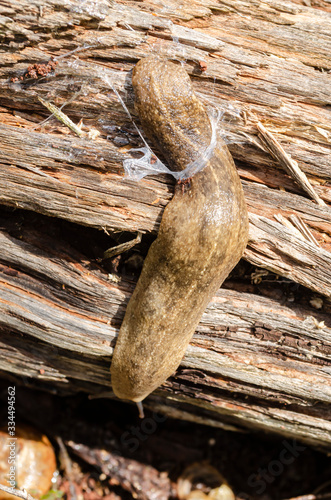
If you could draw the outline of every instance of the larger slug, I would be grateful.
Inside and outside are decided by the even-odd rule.
[[[111,369],[113,391],[120,398],[140,402],[168,378],[178,367],[198,323],[208,303],[243,254],[248,239],[248,222],[246,205],[240,180],[232,158],[225,143],[219,137],[213,153],[202,170],[194,175],[184,193],[178,186],[172,199],[165,208],[157,237],[150,248],[134,292],[128,304],[115,347]],[[159,147],[172,170],[181,171],[200,156],[210,145],[212,129],[209,117],[203,105],[194,93],[189,76],[181,66],[171,62],[149,57],[138,62],[133,71],[132,81],[135,95],[135,106],[145,133]]]

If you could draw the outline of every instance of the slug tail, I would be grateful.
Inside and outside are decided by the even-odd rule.
[[[140,401],[141,402],[136,402],[136,404],[138,408],[139,414],[139,418],[143,419],[145,417],[144,412],[144,410],[142,402]]]

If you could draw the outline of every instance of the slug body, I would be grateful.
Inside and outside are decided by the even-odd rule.
[[[176,186],[175,194],[164,210],[158,236],[149,249],[139,280],[127,307],[114,352],[111,370],[113,390],[118,397],[139,402],[166,380],[178,367],[198,323],[208,303],[243,254],[248,238],[248,222],[246,205],[240,180],[232,158],[225,143],[218,138],[212,155],[203,168],[190,180],[189,188],[182,192],[181,186]],[[135,106],[144,130],[148,137],[158,145],[172,170],[181,171],[202,155],[210,144],[212,133],[210,120],[204,107],[194,93],[189,77],[182,67],[174,63],[153,58],[147,58],[138,62],[134,69],[132,80],[135,96]]]
[[[10,486],[9,480],[13,480],[16,488],[23,489],[35,499],[39,499],[45,496],[52,486],[52,480],[57,469],[56,456],[53,448],[48,438],[36,429],[29,426],[18,424],[15,429],[15,438],[11,437],[8,432],[8,428],[0,428],[0,484]],[[5,492],[0,490],[0,500],[17,500],[17,495]]]

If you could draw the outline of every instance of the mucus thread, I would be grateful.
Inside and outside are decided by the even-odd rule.
[[[123,165],[126,177],[132,180],[138,181],[148,175],[156,175],[162,173],[170,174],[177,180],[184,180],[192,177],[204,168],[211,157],[215,148],[217,141],[217,125],[221,116],[221,111],[213,109],[209,112],[209,117],[211,125],[212,133],[210,142],[208,146],[197,159],[189,163],[185,169],[179,172],[170,170],[153,152],[143,137],[139,129],[135,123],[129,111],[119,93],[109,81],[107,77],[103,77],[104,81],[111,87],[118,99],[124,110],[129,117],[145,146],[141,148],[137,148],[131,149],[131,152],[139,152],[144,155],[139,158],[128,158],[123,161]]]

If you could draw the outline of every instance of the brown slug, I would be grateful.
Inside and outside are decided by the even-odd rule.
[[[208,303],[244,253],[248,237],[248,217],[241,182],[229,150],[223,140],[218,138],[210,158],[202,169],[192,177],[183,193],[181,186],[176,186],[175,194],[164,210],[158,236],[149,249],[139,280],[127,307],[114,351],[111,369],[113,391],[120,398],[140,402],[168,378],[178,367],[198,323]],[[189,76],[180,65],[152,57],[148,57],[138,62],[133,71],[132,82],[135,95],[135,105],[144,131],[163,153],[171,170],[181,171],[198,158],[210,145],[212,134],[211,122],[203,105],[194,93]]]
[[[23,488],[35,498],[38,499],[46,494],[50,489],[52,485],[52,479],[56,470],[56,456],[53,448],[48,438],[36,429],[26,425],[21,425],[15,427],[15,436],[11,437],[5,428],[0,428],[0,483],[6,486],[22,489]],[[17,495],[0,491],[0,500],[13,500],[17,499]]]

